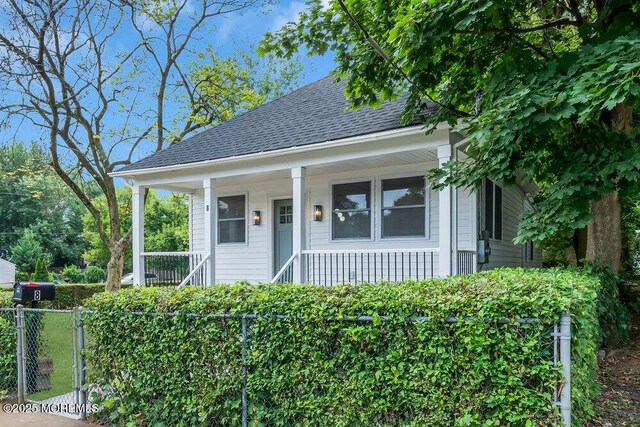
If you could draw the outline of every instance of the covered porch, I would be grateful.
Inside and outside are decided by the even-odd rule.
[[[136,178],[133,188],[133,264],[135,285],[206,285],[244,280],[256,282],[305,283],[328,286],[340,283],[358,283],[380,281],[422,280],[431,277],[476,272],[475,194],[449,187],[439,192],[423,190],[424,203],[410,206],[402,212],[422,212],[426,220],[420,229],[421,236],[387,236],[384,231],[389,218],[402,215],[392,213],[397,206],[385,206],[385,188],[400,181],[415,178],[461,154],[448,130],[441,130],[426,137],[420,127],[401,129],[383,138],[366,135],[367,145],[360,136],[322,147],[299,148],[275,156],[265,153],[248,158],[234,159],[184,170],[160,170]],[[190,194],[190,251],[176,253],[144,252],[144,193],[149,188]],[[355,209],[336,210],[336,188],[352,183],[368,185],[361,195],[347,195],[354,200],[365,200]],[[336,235],[341,215],[368,219],[369,232],[353,238],[342,238]]]

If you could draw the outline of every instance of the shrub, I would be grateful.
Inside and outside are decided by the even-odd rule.
[[[105,291],[105,284],[93,283],[95,284],[61,284],[56,286],[56,291],[55,300],[40,303],[40,306],[44,308],[61,309],[69,309],[83,305],[85,301],[94,295]]]
[[[69,309],[83,305],[85,301],[94,295],[105,291],[105,284],[94,283],[96,284],[64,284],[56,285],[56,295],[54,301],[42,301],[38,304],[40,308],[62,309]],[[0,307],[14,307],[12,299],[13,291],[9,290],[5,291],[0,290]],[[123,288],[131,287],[131,284],[122,285]]]
[[[4,318],[0,316],[0,394],[7,391],[14,390],[16,385],[16,330],[14,325]]]
[[[36,259],[35,270],[32,279],[35,282],[47,282],[51,279],[47,268],[47,263],[45,259]]]
[[[565,310],[573,314],[572,386],[574,423],[578,426],[592,414],[597,374],[595,351],[602,337],[598,323],[599,281],[585,273],[569,270],[500,269],[473,275],[395,284],[324,287],[306,285],[250,284],[223,285],[205,288],[143,288],[96,295],[85,304],[92,309],[85,315],[90,345],[87,354],[94,384],[105,394],[97,397],[105,412],[116,424],[134,424],[140,415],[149,425],[234,425],[239,423],[242,357],[240,320],[205,316],[216,313],[259,314],[259,318],[248,320],[247,383],[251,425],[363,426],[376,425],[556,425],[559,416],[551,400],[553,384],[562,375],[552,364],[551,329]],[[198,313],[202,316],[135,315],[130,312]],[[537,323],[520,325],[514,319],[535,316]],[[372,316],[372,322],[355,322],[345,317]],[[407,317],[427,316],[429,321],[407,322]],[[444,321],[450,315],[462,319],[455,324]],[[291,316],[283,320],[277,314]]]
[[[85,269],[84,274],[84,281],[87,283],[97,283],[106,280],[106,272],[102,268],[95,266],[90,266]]]
[[[598,296],[598,316],[602,334],[602,346],[612,348],[617,348],[624,344],[629,338],[629,326],[630,314],[624,303],[622,302],[620,289],[623,285],[623,280],[611,270],[593,267],[588,267],[585,269],[599,278],[601,285],[601,289]]]
[[[16,281],[21,282],[28,281],[29,279],[29,273],[22,271],[17,270],[16,272],[15,279]]]
[[[76,265],[72,265],[68,266],[65,266],[61,273],[61,279],[66,281],[67,279],[71,283],[81,283],[84,279],[84,275],[80,268]]]
[[[12,296],[13,298],[13,291],[0,291],[0,307],[13,307]]]

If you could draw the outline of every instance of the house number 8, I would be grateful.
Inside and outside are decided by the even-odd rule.
[[[208,213],[209,209],[209,205],[206,205],[206,210]]]

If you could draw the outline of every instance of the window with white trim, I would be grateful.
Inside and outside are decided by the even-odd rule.
[[[239,195],[235,196],[218,197],[218,243],[222,244],[227,243],[245,243],[246,239],[246,195]]]
[[[382,180],[382,237],[426,237],[426,193],[425,180],[423,176],[386,179]]]
[[[502,240],[502,222],[503,212],[502,187],[501,187],[490,179],[485,179],[485,228],[489,233],[489,237],[496,240]]]
[[[371,239],[371,181],[358,182],[341,184],[334,184],[332,187],[332,239],[336,240],[345,239]]]

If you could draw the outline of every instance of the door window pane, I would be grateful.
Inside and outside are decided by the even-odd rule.
[[[292,223],[293,214],[292,210],[292,206],[281,206],[279,209],[279,223],[282,224],[288,224]]]
[[[370,211],[371,197],[371,181],[332,185],[332,191],[332,239],[371,238],[371,215]]]
[[[424,178],[420,176],[415,177],[399,178],[384,180],[382,182],[382,237],[405,237],[409,236],[422,237],[426,236],[426,190]]]

